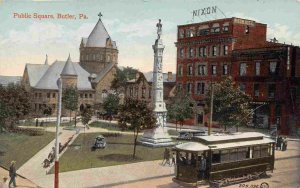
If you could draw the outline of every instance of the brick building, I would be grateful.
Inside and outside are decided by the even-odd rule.
[[[136,77],[137,78],[127,81],[124,91],[125,97],[129,97],[144,101],[148,103],[150,105],[152,101],[152,88],[153,76],[153,72],[144,73],[140,72],[137,72]],[[175,87],[176,83],[176,75],[171,72],[167,72],[169,73],[163,73],[163,78],[164,96],[163,96],[166,103],[168,103],[168,99],[173,96],[174,96]]]
[[[298,89],[297,80],[299,81],[299,62],[300,58],[298,54],[299,48],[282,44],[267,42],[266,34],[268,25],[249,20],[234,17],[178,26],[178,33],[176,45],[177,49],[177,86],[181,88],[185,92],[190,93],[193,98],[197,101],[197,112],[194,119],[189,123],[197,125],[203,125],[206,120],[203,112],[205,93],[211,82],[219,82],[223,77],[232,76],[238,83],[242,90],[254,97],[254,102],[253,107],[257,109],[257,105],[264,105],[256,111],[254,123],[260,123],[267,127],[277,122],[286,134],[288,130],[287,124],[296,124],[292,123],[298,116],[296,110],[284,110],[288,105],[299,103],[299,97],[291,98],[293,91]],[[261,75],[255,75],[255,64],[259,66],[257,62],[261,62]],[[274,98],[267,97],[267,89],[262,88],[270,88],[270,96],[273,90]],[[258,85],[263,97],[256,98]],[[269,71],[275,67],[279,74],[274,74]],[[291,119],[290,123],[286,121],[286,118]],[[280,94],[284,90],[286,94]],[[267,73],[265,69],[268,69]]]

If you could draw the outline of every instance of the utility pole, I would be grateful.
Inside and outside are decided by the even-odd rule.
[[[61,112],[62,94],[62,81],[60,77],[57,81],[58,89],[58,103],[57,120],[56,129],[55,146],[55,165],[54,188],[59,188],[59,138],[58,140],[59,133],[59,129],[61,118]]]
[[[211,94],[210,109],[210,121],[208,129],[208,135],[211,135],[212,119],[213,113],[213,100],[214,92],[213,94],[214,87],[212,83],[211,84]]]

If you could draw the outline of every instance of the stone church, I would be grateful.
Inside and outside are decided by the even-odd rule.
[[[118,50],[116,44],[109,35],[99,15],[99,20],[88,37],[89,38],[82,38],[80,46],[80,62],[72,62],[70,54],[66,61],[59,61],[57,60],[51,64],[48,63],[48,56],[43,64],[26,64],[21,83],[32,95],[31,101],[33,110],[35,111],[37,115],[42,115],[45,113],[45,109],[51,109],[52,115],[55,115],[57,110],[58,92],[57,80],[60,76],[62,78],[63,88],[70,87],[75,87],[78,89],[79,97],[79,102],[78,109],[81,110],[86,107],[101,104],[109,91],[110,91],[111,82],[114,78],[116,71],[118,60]],[[63,110],[63,114],[67,115],[65,110]]]

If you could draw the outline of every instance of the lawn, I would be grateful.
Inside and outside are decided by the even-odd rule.
[[[29,136],[24,134],[10,133],[0,133],[0,165],[2,165],[6,167],[10,167],[10,162],[13,160],[17,161],[16,166],[17,169],[21,166],[39,151],[48,144],[54,139],[54,133],[51,133],[45,132],[44,135],[38,136]]]
[[[104,122],[92,122],[92,123],[88,125],[91,127],[97,127],[102,128],[113,131],[118,131],[122,130],[118,127],[118,125],[114,123]]]
[[[91,147],[94,143],[94,138],[100,133],[89,133],[85,134],[80,134],[69,148],[60,159],[60,172],[70,171],[89,168],[110,166],[123,164],[162,159],[163,157],[164,148],[152,148],[138,145],[136,151],[136,159],[134,160],[132,159],[133,147],[133,135],[124,134],[119,137],[106,137],[107,145],[106,149],[98,149],[95,151],[91,151]]]

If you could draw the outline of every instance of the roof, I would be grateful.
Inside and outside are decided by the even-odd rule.
[[[208,144],[213,144],[229,142],[245,141],[254,140],[258,140],[263,139],[266,135],[256,132],[242,132],[244,133],[239,132],[238,133],[228,134],[218,134],[202,136],[195,136],[195,139]]]
[[[18,84],[20,84],[20,82],[22,78],[23,77],[17,76],[1,76],[0,74],[0,85],[5,86],[6,86],[11,83]]]
[[[113,47],[113,48],[117,48],[116,45],[116,44],[110,37],[104,25],[101,20],[100,18],[95,26],[87,39],[85,46],[86,47],[106,47],[107,40],[110,39],[111,39]],[[83,41],[83,45],[85,43],[84,39]]]
[[[63,61],[55,61],[54,63],[49,66],[48,67],[44,73],[37,82],[36,84],[32,85],[30,85],[34,88],[39,89],[43,89],[56,90],[58,89],[57,82],[57,81],[61,74],[67,62]],[[77,74],[77,86],[78,90],[92,90],[92,88],[91,84],[88,79],[88,78],[90,74],[81,67],[78,63],[70,62],[73,66],[74,70]],[[35,77],[35,75],[39,72],[32,72],[32,70],[29,74],[29,80],[31,77]],[[35,67],[42,66],[46,66],[44,65],[38,65]]]
[[[45,73],[48,70],[49,66],[50,65],[40,64],[26,64],[25,69],[26,70],[27,70],[28,75],[29,79],[29,83],[31,87],[34,87],[41,78]]]
[[[77,75],[77,72],[76,72],[70,57],[70,54],[69,56],[61,73],[61,75]]]
[[[209,148],[209,147],[200,143],[194,142],[190,142],[181,144],[175,146],[176,149],[186,151],[196,151],[194,152],[208,150]]]
[[[91,82],[96,82],[96,83],[103,79],[103,77],[116,65],[113,63],[109,63],[105,68],[101,70],[101,72],[97,74],[97,77]]]
[[[175,83],[176,81],[176,74],[172,73],[172,79],[170,80],[168,80],[168,73],[163,73],[163,82],[166,83]],[[152,83],[153,81],[153,73],[151,70],[150,72],[142,73],[145,77],[147,81],[147,82]],[[129,80],[126,82],[132,83],[136,82],[136,79],[131,79],[133,80]]]

